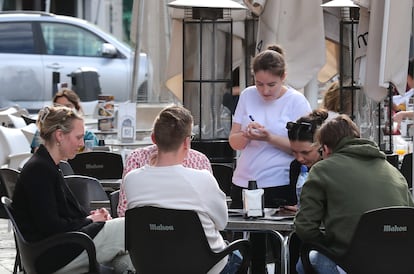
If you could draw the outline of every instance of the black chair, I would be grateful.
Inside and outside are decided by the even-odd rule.
[[[10,198],[7,191],[3,176],[4,168],[0,169],[0,196],[6,196]],[[2,207],[0,207],[0,218],[4,219],[8,219],[5,209]]]
[[[60,168],[63,175],[65,176],[69,175],[73,175],[75,174],[74,171],[71,166],[67,161],[60,161],[59,165],[59,169]]]
[[[117,207],[119,202],[119,196],[120,190],[116,190],[116,191],[111,192],[109,196],[110,202],[111,212],[111,216],[114,218],[118,217],[117,211]]]
[[[18,177],[20,173],[18,170],[10,168],[1,168],[0,171],[0,176],[1,180],[4,185],[6,192],[6,196],[10,198],[12,198],[18,178]]]
[[[288,273],[293,274],[297,274],[296,267],[297,262],[300,256],[300,250],[302,242],[301,240],[295,232],[290,233],[290,234],[287,239],[288,253],[288,265],[289,269]]]
[[[414,273],[414,264],[412,261],[412,255],[414,252],[414,207],[387,207],[369,211],[363,214],[357,226],[347,253],[340,257],[336,256],[328,249],[321,245],[304,242],[301,249],[301,258],[306,273],[315,273],[309,260],[309,251],[315,250],[320,252],[335,262],[348,273],[357,274],[369,273],[384,274],[394,273],[405,274]]]
[[[15,236],[15,240],[20,252],[20,257],[24,274],[25,273],[35,274],[39,273],[36,267],[36,263],[45,252],[59,245],[68,244],[73,244],[81,246],[87,252],[89,260],[89,273],[113,273],[113,269],[99,264],[96,259],[96,253],[95,246],[91,238],[87,234],[80,232],[67,232],[55,235],[37,242],[27,242],[21,233],[17,224],[14,218],[14,214],[12,206],[12,201],[4,195],[1,199],[10,220],[12,224]]]
[[[102,207],[110,208],[110,202],[108,196],[98,180],[92,177],[80,175],[69,175],[64,177],[66,182],[73,194],[80,204],[88,212],[94,209]]]
[[[90,176],[99,179],[118,179],[122,178],[123,168],[123,163],[122,156],[118,153],[103,151],[92,151],[88,152],[78,153],[75,158],[68,160],[68,162],[72,168],[75,174]]]
[[[232,164],[220,163],[211,163],[213,174],[217,181],[221,189],[226,195],[226,196],[230,196],[230,191],[232,183],[233,171],[233,166]]]
[[[11,199],[14,193],[14,191],[20,172],[17,170],[9,168],[1,168],[0,171],[0,193],[1,197],[5,196]],[[16,246],[16,253],[14,266],[13,270],[13,274],[17,273],[22,269],[20,259],[19,250],[17,244]],[[1,213],[0,218],[4,218],[9,219],[5,208],[1,206],[0,215]]]
[[[386,157],[387,161],[391,164],[398,169],[399,167],[399,155],[397,154],[387,154]]]
[[[246,240],[238,240],[233,242],[222,251],[216,253],[211,250],[200,221],[196,212],[188,210],[180,210],[160,208],[148,206],[134,208],[126,210],[125,221],[126,250],[128,250],[133,264],[137,272],[141,274],[164,273],[178,273],[182,274],[207,273],[215,264],[235,250],[239,250],[243,256],[243,260],[238,273],[244,273],[247,269],[250,258],[249,249],[249,242]]]
[[[404,155],[402,163],[400,169],[400,171],[403,175],[407,181],[409,189],[410,188],[412,188],[412,162],[413,154],[411,153],[407,153],[409,154]]]

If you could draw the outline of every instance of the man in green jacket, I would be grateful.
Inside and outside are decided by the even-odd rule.
[[[374,142],[360,138],[359,130],[355,123],[346,115],[340,115],[320,127],[315,136],[321,147],[323,159],[313,166],[303,187],[300,199],[301,206],[296,216],[295,221],[296,232],[302,241],[321,243],[338,255],[342,255],[346,252],[357,224],[362,214],[368,210],[390,206],[414,206],[413,200],[406,181],[402,174],[386,160],[385,154],[379,150],[378,146]],[[317,252],[312,252],[310,257],[312,265],[320,273],[339,273],[336,264]],[[304,273],[300,259],[297,265],[297,273]],[[324,232],[319,229],[323,224]]]

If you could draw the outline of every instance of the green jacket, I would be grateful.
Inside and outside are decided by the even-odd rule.
[[[365,212],[372,209],[389,206],[414,206],[413,200],[405,179],[398,169],[389,164],[384,153],[380,151],[375,143],[368,140],[356,138],[344,138],[337,146],[329,157],[315,164],[310,171],[308,178],[302,189],[300,200],[301,207],[296,216],[295,221],[296,232],[303,241],[312,241],[322,243],[338,255],[344,254],[348,247],[352,236],[361,215]],[[325,229],[324,233],[319,229],[322,225]]]

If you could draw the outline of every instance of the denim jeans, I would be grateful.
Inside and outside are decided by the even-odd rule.
[[[318,274],[337,274],[344,273],[346,272],[339,271],[337,265],[331,260],[317,251],[311,251],[309,255],[309,258],[312,265]],[[297,264],[296,266],[296,270],[299,274],[303,274],[305,273],[301,259],[299,259]]]
[[[242,257],[239,251],[237,250],[235,250],[229,255],[227,264],[225,266],[221,272],[219,273],[222,274],[235,274],[239,268],[241,264],[242,260]]]

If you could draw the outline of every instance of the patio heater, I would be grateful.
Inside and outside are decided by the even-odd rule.
[[[352,106],[350,115],[353,120],[355,116],[354,110],[355,92],[360,87],[355,86],[354,64],[355,42],[356,25],[358,24],[359,7],[350,0],[333,0],[320,5],[324,8],[340,8],[339,36],[340,50],[339,69],[340,78],[339,76],[340,96],[340,111],[342,114],[345,110],[344,101],[343,99],[346,92],[351,92],[351,96]]]
[[[235,152],[230,146],[228,141],[232,120],[231,111],[223,105],[224,94],[232,92],[232,49],[233,21],[231,15],[231,9],[245,9],[245,7],[231,0],[212,0],[208,1],[196,0],[178,0],[167,4],[171,7],[184,9],[183,28],[183,58],[182,62],[183,68],[183,106],[190,110],[194,118],[193,132],[195,137],[192,143],[193,148],[206,154],[212,163],[234,163]]]

